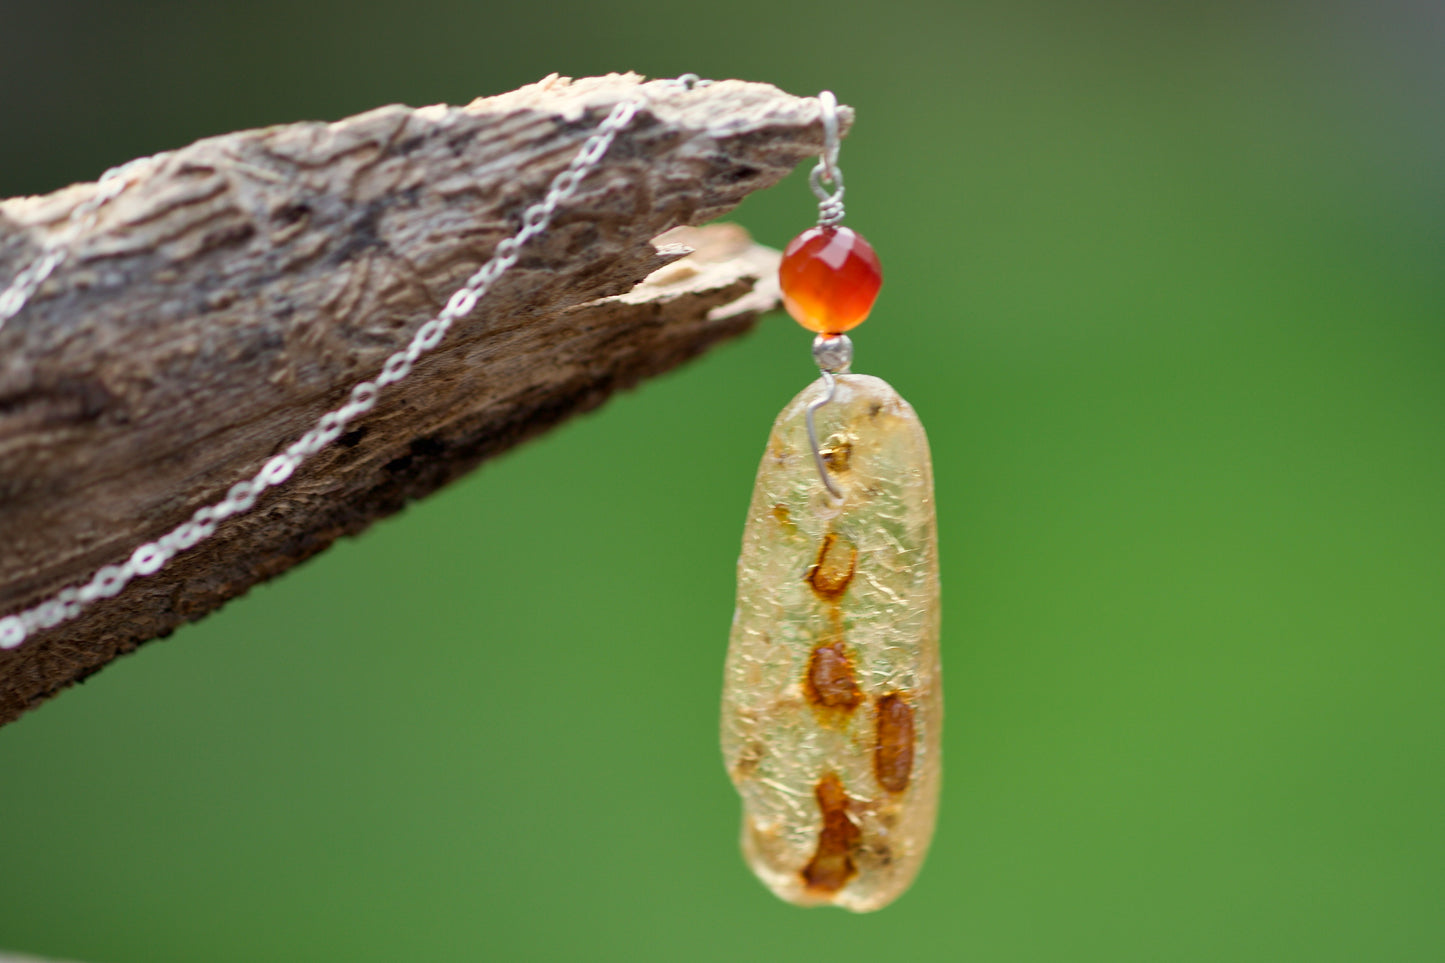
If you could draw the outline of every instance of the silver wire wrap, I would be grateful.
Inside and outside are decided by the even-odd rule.
[[[826,394],[808,404],[805,414],[805,421],[811,449],[820,478],[830,495],[837,499],[843,498],[841,491],[836,487],[827,471],[817,435],[815,413],[833,400],[836,392],[836,374],[846,373],[852,361],[853,349],[851,340],[845,335],[819,335],[813,341],[813,356],[820,369],[821,376],[827,386]]]
[[[443,309],[418,329],[407,347],[388,357],[377,377],[353,385],[348,403],[321,416],[313,428],[263,465],[252,477],[234,484],[222,500],[196,510],[191,518],[156,540],[139,546],[125,562],[100,567],[84,585],[69,587],[29,609],[0,618],[0,649],[15,649],[36,632],[75,618],[93,602],[119,594],[132,579],[157,573],[177,555],[211,536],[223,520],[249,511],[267,488],[284,484],[304,461],[336,440],[354,419],[373,408],[382,389],[407,377],[416,361],[441,342],[454,322],[470,313],[499,277],[517,262],[522,246],[545,231],[558,207],[575,193],[586,176],[603,158],[618,132],[629,126],[641,105],[641,98],[618,102],[581,147],[566,169],[555,176],[543,198],[523,211],[520,230],[498,243],[492,257],[452,294]],[[63,249],[56,247],[26,269],[0,294],[0,324],[17,312],[40,283],[64,260]],[[76,210],[86,219],[66,234],[76,236],[100,207],[126,187],[125,173],[136,161],[106,173],[116,186],[97,193]],[[668,81],[688,90],[712,83],[690,74]]]
[[[829,476],[820,448],[815,423],[815,412],[832,401],[836,390],[836,378],[832,372],[823,369],[821,376],[827,386],[826,394],[808,404],[805,415],[806,426],[812,452],[817,470],[825,488],[834,499],[842,500],[842,493],[834,484]]]
[[[833,92],[824,90],[817,96],[820,103],[825,136],[825,145],[818,162],[810,173],[810,187],[819,201],[819,213],[818,224],[831,226],[840,223],[844,216],[844,184],[842,171],[838,164],[840,145],[836,99]],[[831,192],[825,185],[834,185]]]
[[[838,164],[840,146],[836,96],[826,89],[818,94],[825,137],[824,148],[818,162],[810,172],[810,187],[819,201],[819,226],[836,226],[844,217],[844,185],[842,172]],[[811,448],[819,475],[827,491],[837,500],[843,496],[829,476],[819,445],[815,424],[815,412],[833,400],[836,388],[835,373],[845,372],[852,360],[852,342],[845,336],[819,335],[814,341],[813,352],[827,386],[826,394],[807,405],[805,418]],[[835,185],[831,193],[825,184]]]

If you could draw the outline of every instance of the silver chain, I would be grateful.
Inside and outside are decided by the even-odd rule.
[[[232,486],[222,500],[196,510],[189,519],[157,539],[139,546],[124,563],[103,566],[79,587],[69,587],[29,609],[0,618],[0,649],[15,649],[35,633],[75,618],[97,600],[118,595],[132,579],[157,573],[177,555],[213,535],[221,521],[248,512],[266,489],[284,484],[304,461],[337,439],[354,419],[373,408],[382,389],[407,377],[416,361],[439,345],[454,322],[470,313],[496,282],[518,260],[522,246],[545,231],[558,207],[572,196],[609,149],[617,133],[630,125],[641,103],[632,99],[617,103],[564,170],[553,178],[544,197],[524,210],[521,229],[498,244],[492,256],[453,293],[442,310],[419,328],[406,348],[391,354],[374,380],[364,380],[352,386],[349,402],[321,416],[315,426],[262,466],[253,476]],[[26,269],[0,295],[0,325],[20,309],[39,284],[65,259],[64,248],[56,247]],[[71,239],[89,226],[101,206],[125,188],[127,164],[108,173],[112,183],[75,210],[83,219],[66,236]],[[687,89],[710,84],[691,73],[670,81]]]
[[[61,236],[50,243],[42,256],[22,270],[0,294],[0,329],[25,306],[38,288],[68,257],[70,243],[94,226],[100,208],[124,191],[130,184],[129,176],[141,166],[154,163],[168,155],[164,153],[145,158],[139,158],[110,169],[103,173],[92,196],[77,206],[69,215],[68,229]]]

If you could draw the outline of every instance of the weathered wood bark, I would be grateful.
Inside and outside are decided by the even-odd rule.
[[[463,107],[386,107],[332,124],[303,123],[225,135],[158,157],[70,244],[68,259],[0,336],[0,616],[32,605],[169,530],[289,444],[379,367],[507,235],[619,98],[640,97],[645,104],[577,194],[480,305],[355,427],[257,505],[158,573],[0,656],[0,723],[10,719],[146,640],[161,636],[457,477],[487,457],[747,329],[773,301],[774,255],[727,227],[679,239],[702,250],[684,262],[685,248],[650,243],[668,229],[716,217],[821,149],[818,103],[757,84],[729,81],[691,90],[627,75],[570,82],[556,78]],[[0,279],[10,279],[67,226],[67,215],[97,188],[86,183],[43,197],[0,201]]]

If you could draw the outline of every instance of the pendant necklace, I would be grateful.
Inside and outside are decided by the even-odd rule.
[[[931,467],[925,434],[911,407],[881,379],[848,373],[853,349],[846,332],[866,319],[882,280],[877,257],[863,237],[840,225],[844,211],[836,100],[826,91],[819,98],[826,146],[810,180],[819,201],[819,223],[794,239],[784,254],[779,275],[786,308],[817,336],[812,351],[822,374],[778,416],[757,476],[738,566],[738,599],[726,666],[722,727],[724,761],[743,799],[742,847],[753,871],[781,898],[802,905],[830,904],[861,912],[881,908],[899,895],[917,873],[931,837],[938,794],[941,703],[938,657],[938,578]],[[286,484],[300,467],[374,407],[387,387],[404,379],[515,263],[525,243],[542,234],[644,104],[640,98],[618,101],[542,197],[523,212],[521,229],[498,244],[492,255],[372,378],[352,384],[347,400],[225,494],[155,540],[25,610],[0,615],[0,649],[15,649],[150,575],[213,535],[227,520],[249,512],[268,489]],[[0,326],[17,315],[66,257],[67,241],[94,222],[99,209],[127,188],[132,172],[155,159],[134,162],[107,174],[93,196],[73,213],[72,229],[0,290]],[[709,83],[686,74],[670,82],[688,89]]]
[[[743,802],[741,847],[752,871],[780,898],[799,905],[835,905],[860,913],[884,907],[908,888],[924,858],[933,832],[939,788],[942,711],[939,653],[939,588],[931,460],[924,431],[911,406],[880,378],[848,373],[854,350],[846,332],[867,318],[882,282],[880,263],[868,242],[845,226],[836,99],[827,90],[819,95],[826,145],[809,181],[819,200],[819,221],[788,244],[779,269],[785,307],[798,322],[816,334],[812,353],[821,373],[777,417],[758,471],[739,557],[737,602],[726,661],[721,730],[724,761]]]

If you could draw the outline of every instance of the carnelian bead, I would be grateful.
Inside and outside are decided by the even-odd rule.
[[[800,233],[785,249],[779,271],[779,278],[785,307],[795,320],[807,329],[826,335],[842,334],[863,322],[870,312],[882,283],[881,264],[871,245],[860,235],[847,227],[817,226]]]

